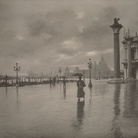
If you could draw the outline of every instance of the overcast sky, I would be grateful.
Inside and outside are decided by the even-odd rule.
[[[99,61],[102,55],[103,55],[108,64],[110,68],[113,68],[113,34],[111,29],[109,26],[113,23],[113,19],[116,17],[120,18],[119,24],[120,22],[126,29],[131,28],[131,34],[134,35],[137,30],[138,32],[138,5],[137,0],[79,0],[0,0],[0,73],[5,74],[14,74],[13,67],[17,61],[22,69],[21,73],[26,73],[30,71],[38,72],[42,72],[46,73],[58,69],[60,65],[62,67],[74,67],[87,68],[87,64],[89,57],[94,61]],[[120,41],[122,41],[123,37],[123,29],[121,29],[120,36]],[[120,42],[120,48],[122,48],[122,43]]]

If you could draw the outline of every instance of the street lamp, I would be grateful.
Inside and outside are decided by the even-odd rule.
[[[99,81],[100,79],[100,70],[99,72]]]
[[[61,82],[61,74],[62,70],[60,66],[59,68],[60,80]]]
[[[5,77],[5,81],[7,85],[7,83],[8,77],[6,73]]]
[[[83,79],[85,82],[85,70],[83,70]]]
[[[108,78],[108,70],[107,72],[107,80]]]
[[[92,63],[90,58],[88,64],[89,71],[90,81],[88,86],[91,87],[92,87],[91,79],[91,75]]]
[[[21,68],[17,66],[19,65],[18,64],[17,62],[15,67],[14,65],[14,70],[16,73],[16,84],[18,87],[18,72],[19,72]]]
[[[5,78],[5,85],[7,88],[7,83],[8,77],[6,73]]]

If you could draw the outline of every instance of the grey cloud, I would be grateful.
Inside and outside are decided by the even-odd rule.
[[[118,3],[111,1],[106,2],[105,0],[97,1],[84,0],[78,1],[74,1],[64,0],[64,2],[52,0],[14,0],[10,3],[9,0],[1,0],[0,3],[0,42],[1,58],[0,63],[4,64],[3,60],[7,61],[9,68],[16,61],[22,62],[23,66],[28,65],[23,69],[27,68],[31,70],[35,67],[36,70],[51,68],[56,66],[65,65],[74,65],[83,64],[87,66],[88,55],[86,53],[93,50],[98,51],[102,51],[113,47],[113,37],[111,28],[109,27],[113,22],[113,17],[121,17],[120,22],[126,25],[134,25],[135,29],[138,23],[136,18],[137,14],[137,8],[133,2],[133,9],[128,11],[129,4],[122,0],[122,3],[118,2]],[[75,37],[75,45],[79,45],[76,49],[72,48],[73,44],[68,45],[71,46],[67,48],[64,42],[73,39],[71,38]],[[105,57],[109,64],[112,65],[112,55],[108,53]],[[77,19],[78,14],[82,11],[85,15],[81,18]],[[100,52],[98,54],[92,57],[95,61],[100,57]],[[67,58],[59,60],[62,53]],[[82,54],[79,54],[79,51],[82,51]],[[4,65],[6,69],[7,66],[8,65]],[[80,27],[82,29],[80,32]],[[128,6],[126,9],[126,5]],[[0,70],[4,70],[4,68]],[[31,64],[34,63],[35,65]]]
[[[85,48],[94,50],[97,49],[102,50],[106,48],[109,48],[110,45],[109,38],[110,35],[109,35],[111,32],[111,28],[109,26],[110,24],[108,23],[112,23],[113,19],[114,17],[118,16],[118,14],[114,7],[108,7],[104,9],[102,9],[101,13],[103,14],[98,15],[98,20],[94,21],[93,20],[89,21],[92,23],[90,23],[91,25],[84,28],[83,32],[80,35],[81,38],[86,45],[86,47]],[[106,42],[105,40],[106,38]]]
[[[74,50],[61,48],[60,50],[59,48],[59,53],[61,53],[62,55],[62,53],[69,56],[74,56],[75,55],[77,51]]]
[[[42,35],[40,34],[42,33],[46,33],[50,34],[55,35],[58,37],[61,35],[67,36],[70,33],[66,31],[70,31],[69,28],[73,28],[73,26],[72,21],[75,20],[76,15],[75,14],[72,10],[57,10],[59,11],[54,10],[54,11],[49,12],[44,16],[46,17],[42,18],[41,17],[35,20],[32,20],[32,21],[29,25],[30,34],[34,36]],[[73,31],[72,29],[71,31]]]

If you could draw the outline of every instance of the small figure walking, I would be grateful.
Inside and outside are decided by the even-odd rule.
[[[79,76],[79,80],[77,81],[77,85],[78,89],[77,94],[78,101],[80,101],[80,98],[85,98],[85,93],[83,89],[83,87],[85,87],[86,86],[83,80],[81,80],[82,76],[80,74]]]

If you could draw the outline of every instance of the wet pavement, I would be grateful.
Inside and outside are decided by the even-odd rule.
[[[138,83],[118,84],[109,84],[105,81],[92,81],[93,85],[92,89],[88,88],[88,79],[86,82],[87,87],[84,88],[85,92],[85,101],[77,102],[77,90],[76,83],[67,83],[66,88],[61,84],[51,85],[40,85],[20,87],[17,89],[16,87],[0,88],[0,138],[138,138]]]

